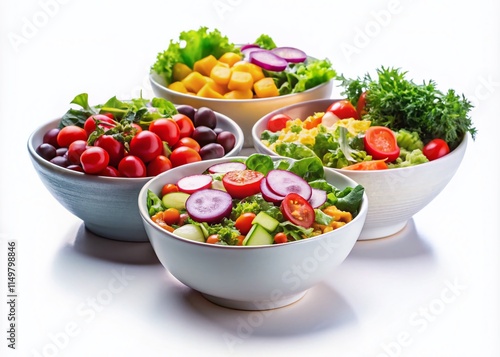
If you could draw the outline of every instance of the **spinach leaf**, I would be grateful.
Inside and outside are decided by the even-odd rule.
[[[274,168],[274,163],[270,156],[262,154],[256,153],[254,153],[249,156],[245,162],[246,165],[248,169],[260,172],[265,175],[271,170]]]

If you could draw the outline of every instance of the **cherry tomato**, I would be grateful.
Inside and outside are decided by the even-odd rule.
[[[171,169],[173,166],[170,160],[170,159],[163,155],[158,155],[158,156],[149,162],[146,167],[147,167],[147,176],[155,176],[161,173]]]
[[[191,119],[186,115],[179,113],[174,115],[173,114],[172,118],[177,124],[179,128],[180,132],[180,138],[188,137],[192,137],[191,136],[195,128],[193,123]]]
[[[280,113],[272,116],[269,120],[267,124],[267,129],[272,132],[276,132],[281,130],[285,128],[287,122],[292,120],[292,118],[286,114]]]
[[[364,114],[366,114],[366,96],[367,92],[365,90],[360,96],[358,100],[356,108],[359,118],[361,119]]]
[[[152,160],[157,156],[163,153],[163,144],[161,139],[158,135],[153,132],[145,130],[138,133],[131,139],[130,144],[130,154],[139,158],[145,163],[146,163]]]
[[[59,147],[63,147],[67,148],[73,142],[77,140],[87,140],[87,135],[86,131],[82,128],[75,125],[69,125],[61,129],[57,135],[57,142]]]
[[[85,140],[76,140],[69,145],[67,153],[67,157],[70,163],[77,165],[80,165],[80,157],[83,152],[87,149],[87,141]]]
[[[359,116],[356,109],[349,100],[340,100],[333,103],[327,108],[326,112],[330,112],[334,114],[340,119],[345,119],[350,118],[359,119]]]
[[[243,245],[243,240],[244,242],[245,237],[244,235],[240,235],[237,237],[237,241],[238,241],[236,245],[241,246]]]
[[[274,243],[279,244],[285,243],[289,240],[288,239],[285,233],[281,232],[277,233],[276,234],[274,237]]]
[[[199,152],[201,148],[199,143],[197,141],[190,137],[181,137],[177,143],[173,148],[174,149],[181,146],[186,146],[191,148],[198,152]]]
[[[303,197],[296,193],[290,193],[285,196],[280,206],[280,209],[285,219],[288,220],[294,224],[302,227],[307,228],[311,227],[314,222],[315,218],[315,213],[313,207]]]
[[[105,130],[112,128],[116,125],[115,120],[114,122],[113,118],[106,114],[97,114],[90,116],[84,123],[83,127],[87,134],[88,135],[89,135],[94,131],[96,130],[97,126],[99,126]]]
[[[118,169],[112,166],[110,166],[108,165],[105,169],[99,172],[98,175],[102,176],[115,177],[120,177],[122,176]]]
[[[246,235],[250,230],[252,226],[252,222],[256,216],[256,214],[252,212],[242,213],[236,220],[235,223],[235,228],[239,230],[242,235]]]
[[[116,167],[125,154],[125,147],[123,143],[115,139],[113,136],[104,134],[99,137],[94,143],[94,145],[102,148],[106,150],[110,157],[110,165]]]
[[[202,160],[200,154],[195,150],[189,147],[185,146],[180,146],[172,151],[169,157],[172,163],[173,167],[177,167],[186,164],[194,162],[201,161]]]
[[[180,137],[180,131],[179,127],[173,119],[169,118],[160,118],[151,122],[149,126],[149,131],[150,131],[158,135],[162,141],[165,141],[171,147],[175,145],[178,141]]]
[[[242,199],[246,197],[260,193],[260,182],[265,176],[261,173],[256,171],[245,169],[247,170],[238,170],[232,171],[225,173],[222,179],[223,186],[226,190],[233,198],[237,198]]]
[[[99,147],[91,146],[86,149],[80,156],[80,161],[83,169],[85,173],[92,174],[97,174],[108,166],[109,162],[109,155],[104,149]]]
[[[118,169],[122,176],[129,177],[146,177],[146,167],[143,161],[139,157],[132,155],[128,155],[124,157],[121,160],[118,165]]]
[[[380,126],[372,126],[365,133],[364,140],[364,144],[366,152],[373,157],[374,160],[382,160],[387,159],[388,162],[392,162],[398,158],[400,153],[400,149],[397,143],[396,137],[392,130],[386,127]]]
[[[168,193],[175,192],[179,192],[179,189],[176,184],[172,184],[170,183],[164,185],[161,190],[161,195],[162,197]]]
[[[206,243],[213,244],[215,244],[219,242],[219,235],[217,234],[213,234],[209,236],[208,236],[206,240]]]
[[[427,144],[425,145],[423,149],[423,153],[427,158],[430,162],[444,156],[448,154],[450,151],[448,144],[443,140],[438,138],[432,140]]]
[[[175,208],[167,208],[163,213],[163,219],[166,224],[171,225],[178,224],[178,223],[180,219],[180,211]]]

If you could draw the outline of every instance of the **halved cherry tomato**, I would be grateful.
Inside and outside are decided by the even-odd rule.
[[[180,132],[180,138],[188,137],[192,137],[191,136],[195,128],[193,123],[191,119],[187,116],[183,114],[179,113],[173,115],[172,118],[177,124],[179,128]]]
[[[267,125],[267,129],[272,132],[276,132],[281,130],[285,128],[288,121],[292,120],[292,118],[291,117],[287,115],[282,113],[280,113],[273,115],[268,121]]]
[[[379,170],[388,169],[388,166],[385,160],[373,160],[369,161],[364,161],[344,167],[343,168],[343,169],[348,170]]]
[[[450,151],[448,144],[443,140],[438,138],[432,140],[427,144],[424,147],[422,151],[429,161],[435,160],[448,154]]]
[[[171,118],[160,118],[151,122],[149,126],[149,131],[150,131],[158,135],[162,141],[165,141],[171,147],[175,145],[178,141],[180,137],[180,131],[179,127],[175,121]]]
[[[359,119],[359,117],[358,113],[356,109],[349,100],[340,100],[333,103],[327,108],[326,112],[330,112],[334,114],[340,119],[345,119],[350,118]]]
[[[256,216],[256,214],[252,212],[245,212],[247,213],[242,213],[235,221],[235,228],[239,230],[242,235],[246,235],[250,230],[252,226],[252,223]]]
[[[288,239],[285,233],[281,232],[277,233],[276,234],[274,237],[274,243],[278,244],[285,243],[289,240]]]
[[[254,195],[260,192],[260,182],[265,176],[261,173],[256,171],[245,169],[247,170],[240,170],[230,171],[224,174],[222,181],[224,187],[229,194],[234,198],[242,199],[249,196]]]
[[[303,197],[296,193],[290,193],[285,196],[280,206],[280,209],[285,219],[289,220],[291,222],[296,225],[301,226],[305,228],[310,228],[314,222],[315,218],[315,213],[313,207]]]
[[[173,167],[177,167],[186,164],[194,162],[201,161],[202,160],[200,154],[195,150],[189,147],[185,146],[180,146],[172,151],[169,157],[172,163]]]
[[[365,90],[360,96],[358,100],[356,108],[359,118],[361,119],[364,114],[366,114],[366,97],[367,93]]]
[[[174,184],[168,183],[163,186],[161,190],[161,195],[162,197],[168,193],[175,192],[179,192],[179,189],[176,184]]]
[[[395,160],[399,157],[400,151],[395,134],[391,129],[381,126],[374,126],[365,131],[364,144],[366,152],[376,160],[382,160],[386,159],[389,163]]]

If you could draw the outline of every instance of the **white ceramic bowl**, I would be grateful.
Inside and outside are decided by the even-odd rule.
[[[126,241],[144,242],[149,241],[139,214],[137,204],[137,196],[141,188],[151,177],[141,178],[132,178],[95,176],[86,174],[58,166],[44,159],[36,153],[36,149],[42,142],[43,136],[49,129],[57,127],[60,119],[56,119],[41,126],[30,135],[27,145],[31,160],[38,175],[49,192],[67,209],[76,216],[84,221],[86,228],[97,235],[107,238]],[[217,127],[233,132],[236,137],[236,144],[232,151],[226,154],[226,157],[238,155],[243,145],[243,133],[237,124],[225,115],[217,113]]]
[[[411,217],[422,209],[438,195],[453,177],[461,162],[466,150],[470,135],[466,135],[460,145],[449,154],[437,160],[411,167],[376,171],[359,171],[334,169],[348,176],[360,184],[364,186],[369,199],[370,204],[364,228],[360,235],[359,240],[372,239],[386,237],[396,233],[403,229]],[[252,129],[252,134],[255,148],[258,152],[270,155],[278,155],[260,142],[261,133],[266,129],[268,119],[276,113],[286,113],[294,119],[298,118],[304,119],[316,112],[324,112],[329,105],[336,100],[317,100],[300,103],[271,112],[261,118]]]
[[[224,246],[197,242],[174,235],[155,224],[149,217],[146,203],[147,191],[151,190],[158,194],[165,183],[172,183],[185,176],[202,172],[215,163],[228,161],[230,159],[217,159],[210,162],[199,162],[168,171],[150,180],[139,193],[138,202],[139,209],[147,234],[160,261],[173,276],[186,285],[200,292],[209,300],[219,305],[232,308],[248,310],[263,310],[285,306],[298,300],[312,287],[331,275],[334,269],[343,262],[352,249],[360,233],[367,213],[368,203],[365,195],[358,215],[349,224],[330,232],[313,238],[282,244],[262,246]],[[353,180],[333,170],[326,169],[326,178],[330,183],[340,188],[357,185]]]
[[[150,80],[154,94],[159,97],[165,98],[176,104],[187,104],[196,108],[207,107],[217,112],[222,113],[233,119],[242,129],[244,133],[246,133],[243,146],[246,148],[253,147],[253,140],[250,134],[253,126],[261,117],[273,110],[296,103],[315,99],[328,98],[331,96],[333,85],[333,80],[310,89],[301,93],[285,95],[277,97],[240,100],[216,99],[199,97],[178,92],[167,88],[164,79],[153,71],[150,75]]]

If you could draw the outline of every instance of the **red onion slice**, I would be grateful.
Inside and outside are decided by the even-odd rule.
[[[286,60],[278,56],[272,52],[267,50],[258,50],[250,53],[249,58],[250,62],[255,64],[266,70],[279,72],[285,70],[288,64]]]

